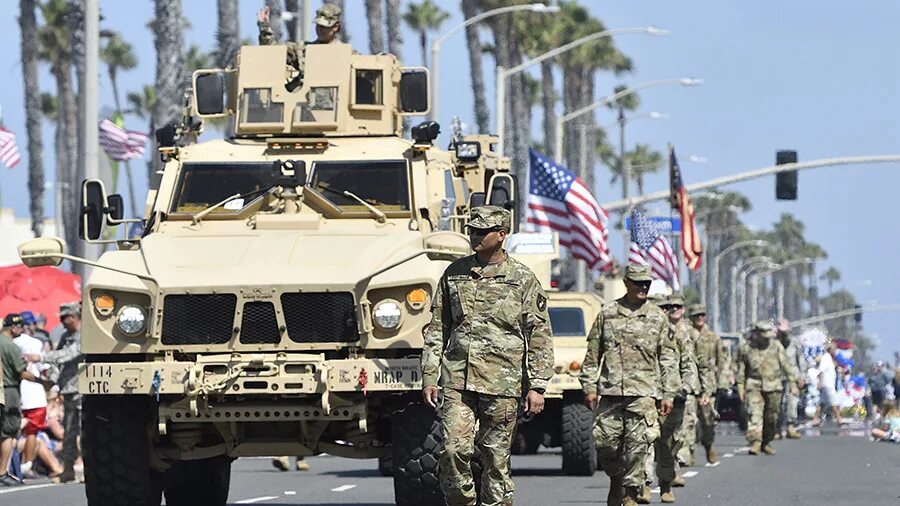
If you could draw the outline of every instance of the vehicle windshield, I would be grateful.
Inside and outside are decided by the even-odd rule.
[[[245,195],[254,192],[262,193],[276,183],[272,162],[252,162],[248,163],[185,163],[182,169],[171,208],[171,213],[196,213],[223,200],[232,195],[239,194]],[[237,212],[251,201],[259,196],[255,194],[251,199],[237,199],[213,211],[212,214],[225,214]]]
[[[548,308],[553,336],[557,337],[576,336],[586,336],[585,328],[584,315],[582,309],[571,307],[553,307]]]
[[[356,212],[369,213],[368,209],[357,200],[343,193],[350,192],[368,203],[387,213],[395,212],[408,213],[410,209],[408,174],[407,166],[404,160],[391,161],[361,161],[317,162],[313,165],[311,179],[308,186],[326,200],[344,212]]]

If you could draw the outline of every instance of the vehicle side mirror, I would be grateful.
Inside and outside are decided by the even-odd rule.
[[[486,199],[486,192],[473,192],[470,194],[469,205],[469,210],[475,207],[479,207],[485,205]]]
[[[400,108],[403,114],[423,114],[428,112],[429,108],[429,78],[427,69],[421,68],[407,68],[402,70],[399,89],[400,95]]]
[[[55,237],[41,237],[24,242],[18,246],[18,254],[24,265],[30,268],[42,266],[58,266],[62,263],[65,250],[65,244],[62,239]]]
[[[83,182],[82,187],[82,204],[79,228],[79,237],[86,240],[97,240],[101,237],[107,205],[105,188],[102,182],[96,179],[88,179]]]
[[[518,231],[518,222],[516,214],[516,202],[518,197],[517,186],[517,181],[514,175],[506,173],[497,173],[492,176],[489,183],[486,199],[488,205],[493,205],[505,208],[512,213],[512,220],[513,232]]]
[[[201,118],[208,117],[219,117],[227,114],[226,109],[227,100],[226,87],[226,76],[224,71],[218,70],[199,70],[194,72],[194,81],[193,85],[194,91],[195,109],[197,113]]]
[[[122,196],[118,194],[114,194],[107,197],[107,215],[106,223],[111,226],[116,225],[124,218],[124,200]]]

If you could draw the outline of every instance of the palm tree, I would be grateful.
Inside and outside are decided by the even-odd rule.
[[[470,24],[466,29],[466,37],[470,68],[469,72],[474,96],[474,111],[478,132],[485,133],[489,131],[489,111],[486,103],[483,67],[483,47],[479,37],[479,27]],[[480,0],[462,0],[462,10],[464,19],[468,19],[477,15],[479,10]]]
[[[631,165],[632,171],[632,176],[636,183],[638,195],[643,195],[644,191],[644,177],[646,174],[653,173],[659,170],[663,163],[663,157],[661,153],[653,149],[648,145],[639,143],[635,145],[634,149],[626,154],[626,161]]]
[[[401,16],[400,9],[400,0],[386,0],[386,21],[387,35],[388,51],[402,61],[402,47],[403,43],[402,34],[400,27]]]
[[[622,179],[622,194],[624,199],[628,191],[631,180],[625,181],[625,164],[630,162],[625,154],[625,128],[627,121],[625,113],[636,110],[640,104],[640,99],[636,93],[632,93],[610,103],[607,107],[617,111],[617,120],[619,127],[619,155],[616,167],[610,167],[614,175],[613,179]],[[613,94],[617,94],[628,88],[624,85],[618,85],[613,89]],[[632,181],[634,178],[634,173],[632,173]]]
[[[40,59],[49,63],[51,72],[56,82],[57,91],[56,96],[57,104],[56,111],[57,121],[56,142],[56,181],[61,189],[61,220],[64,230],[64,237],[67,243],[73,246],[78,244],[78,188],[76,181],[77,138],[70,133],[77,130],[77,113],[72,78],[73,62],[71,30],[67,22],[69,7],[64,0],[49,0],[39,6],[44,23],[37,31],[39,47],[38,54]]]
[[[217,0],[217,6],[218,26],[216,35],[217,47],[215,54],[216,67],[223,68],[233,66],[238,51],[240,47],[238,0]]]
[[[829,294],[834,294],[834,284],[841,280],[841,274],[839,270],[832,266],[820,276],[820,279],[826,281],[828,285],[829,290]]]
[[[185,58],[184,54],[183,27],[181,0],[155,0],[155,18],[152,23],[156,53],[156,77],[155,82],[156,100],[154,105],[152,125],[162,126],[178,120],[182,113]],[[155,169],[162,167],[159,158],[153,156],[153,164],[148,177],[152,182],[155,178]]]
[[[369,50],[371,54],[378,54],[384,52],[384,12],[381,0],[365,0],[365,9],[368,26],[368,30]]]
[[[137,59],[131,44],[123,40],[118,32],[111,32],[106,37],[106,42],[100,51],[100,57],[106,64],[114,98],[116,122],[120,121],[123,112],[118,85],[118,70],[131,70],[137,66]],[[130,160],[126,160],[125,163],[127,184],[131,217],[137,216],[133,176]]]
[[[428,32],[438,30],[443,23],[449,17],[448,13],[444,11],[436,4],[431,0],[423,0],[420,4],[410,3],[405,14],[403,15],[403,19],[411,29],[419,33],[420,43],[420,47],[422,54],[422,65],[427,67],[428,37]]]
[[[531,36],[522,38],[521,45],[523,52],[531,58],[536,57],[561,45],[568,42],[567,35],[559,30],[561,25],[554,17],[537,14],[520,16],[519,30]],[[541,81],[540,99],[543,115],[542,125],[544,144],[544,152],[552,158],[558,158],[558,149],[555,145],[555,131],[556,113],[555,109],[558,98],[554,85],[553,62],[545,61],[540,64],[541,72]]]
[[[32,38],[38,31],[35,12],[36,0],[20,0],[20,11],[19,24],[21,37],[20,46],[24,86],[28,160],[29,160],[28,175],[29,208],[31,217],[31,228],[35,238],[43,235],[44,210],[43,201],[45,179],[42,155],[43,144],[42,140],[41,99],[38,72],[38,49],[34,44]]]

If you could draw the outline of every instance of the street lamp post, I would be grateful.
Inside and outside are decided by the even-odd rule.
[[[632,33],[644,33],[652,35],[666,35],[670,32],[654,27],[648,27],[611,29],[593,33],[546,52],[541,55],[508,69],[498,65],[496,69],[495,96],[496,133],[501,137],[496,151],[502,155],[505,143],[504,139],[505,119],[505,107],[506,79],[511,76],[549,59],[587,43],[603,38],[607,38],[617,34]],[[560,145],[556,144],[556,151],[561,152]]]
[[[533,3],[507,6],[494,9],[481,13],[466,20],[451,29],[432,43],[431,56],[432,102],[429,116],[431,120],[437,121],[439,110],[438,105],[439,81],[438,77],[439,61],[439,54],[441,46],[449,37],[469,26],[491,17],[507,13],[522,11],[528,11],[538,13],[555,13],[559,11],[559,6],[549,6],[542,3]]]
[[[738,330],[745,327],[747,323],[747,316],[751,313],[750,309],[756,304],[756,295],[751,286],[751,293],[749,297],[747,294],[747,281],[749,276],[758,269],[765,269],[774,267],[778,265],[767,260],[762,263],[756,263],[748,266],[748,268],[740,274],[739,280],[740,306],[738,312],[740,322]]]
[[[771,269],[755,274],[751,281],[751,299],[756,302],[758,295],[758,282],[758,278],[769,275],[788,268],[801,265],[808,265],[813,263],[814,259],[807,257],[805,258],[792,260],[772,267]],[[780,319],[783,315],[783,287],[779,282],[779,287],[776,288],[776,313]],[[757,311],[756,305],[754,301],[754,305],[751,309],[752,321],[756,321]]]
[[[741,269],[745,266],[752,263],[757,263],[761,261],[771,261],[769,257],[761,255],[744,259],[734,264],[731,268],[731,279],[730,322],[732,330],[736,332],[739,328],[737,312],[737,302],[738,295],[737,291],[738,281],[738,275]]]
[[[604,97],[593,103],[565,114],[557,119],[555,127],[555,144],[562,153],[563,124],[569,121],[614,101],[647,88],[670,85],[694,86],[703,84],[703,79],[684,78],[679,79],[671,79],[651,81],[636,85],[609,96]]]
[[[712,301],[711,308],[713,309],[712,320],[713,329],[718,329],[720,312],[719,301],[719,266],[720,262],[725,255],[739,248],[750,246],[764,246],[768,244],[765,240],[748,240],[735,243],[727,247],[714,257],[712,264]],[[734,283],[734,279],[732,277],[732,287]],[[732,305],[735,303],[732,298]]]
[[[706,305],[707,299],[708,267],[708,263],[706,258],[703,258],[701,263],[700,276],[700,303]],[[740,207],[735,205],[731,205],[724,209],[710,209],[701,213],[697,213],[694,217],[696,221],[700,221],[704,217],[726,210],[734,212],[743,211]],[[703,242],[708,244],[710,234],[706,232],[706,227],[704,227],[704,234],[705,238]]]

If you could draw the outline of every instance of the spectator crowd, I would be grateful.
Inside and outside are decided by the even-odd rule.
[[[27,311],[5,315],[0,332],[0,373],[3,383],[0,397],[0,487],[10,487],[22,485],[26,479],[48,477],[56,482],[76,481],[83,467],[81,463],[79,445],[81,399],[77,389],[78,364],[81,359],[81,307],[79,301],[61,305],[59,311],[60,326],[49,331],[45,328],[46,317]]]

